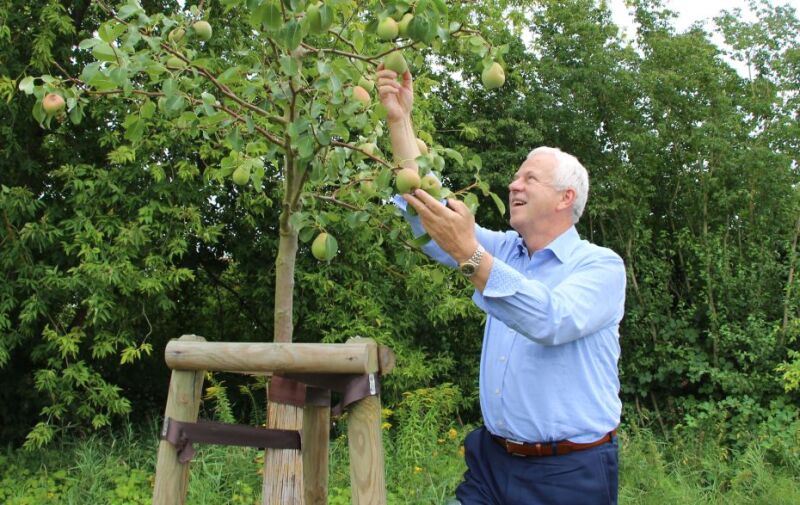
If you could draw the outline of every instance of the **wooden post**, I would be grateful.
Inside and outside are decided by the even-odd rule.
[[[381,405],[378,395],[366,397],[352,405],[348,418],[348,438],[350,462],[352,505],[386,505],[386,497],[384,461],[381,427]],[[369,342],[376,366],[366,373],[378,374],[378,346],[370,339],[359,339],[358,342]],[[349,339],[349,343],[357,339]]]
[[[330,407],[306,406],[304,410],[304,415],[302,433],[302,462],[304,473],[304,480],[303,484],[305,505],[327,505],[329,467],[328,466],[330,426]]]
[[[189,463],[183,464],[178,460],[177,451],[167,440],[160,440],[154,486],[153,505],[183,505],[186,499],[188,480]],[[166,407],[164,416],[183,422],[197,422],[204,374],[203,370],[187,371],[173,370],[170,381]],[[184,335],[178,340],[183,341],[205,341],[202,337],[191,335]]]

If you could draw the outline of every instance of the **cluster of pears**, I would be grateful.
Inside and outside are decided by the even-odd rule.
[[[366,76],[362,76],[352,90],[352,98],[361,103],[363,107],[367,107],[371,102],[371,92],[373,92],[375,87],[375,82]],[[388,54],[384,59],[383,63],[385,68],[394,71],[399,75],[404,74],[408,69],[408,65],[401,50],[395,50]]]
[[[191,28],[195,36],[200,40],[207,41],[212,38],[213,30],[209,22],[201,20],[193,23]],[[171,55],[166,62],[167,68],[173,70],[182,70],[187,67],[187,63],[181,58],[175,55]],[[179,27],[172,30],[168,36],[169,41],[175,44],[179,44],[186,37],[186,31],[183,27]]]
[[[395,39],[398,37],[408,37],[408,29],[410,24],[414,17],[411,12],[405,12],[399,20],[398,20],[393,17],[387,17],[379,21],[376,29],[376,33],[381,40],[390,41]]]

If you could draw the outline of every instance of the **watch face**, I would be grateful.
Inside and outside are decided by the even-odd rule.
[[[467,276],[470,276],[474,274],[477,269],[476,265],[470,263],[467,263],[460,265],[460,269],[461,273]]]

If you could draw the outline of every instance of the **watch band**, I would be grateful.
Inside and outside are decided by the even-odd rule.
[[[485,250],[483,246],[479,244],[477,248],[470,258],[464,262],[459,265],[459,269],[461,273],[468,277],[470,277],[476,273],[480,265],[483,254]]]

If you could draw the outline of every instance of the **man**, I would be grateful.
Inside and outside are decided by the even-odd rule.
[[[612,251],[580,239],[574,226],[580,217],[588,196],[588,175],[577,159],[554,148],[534,148],[509,183],[510,224],[514,231],[492,232],[477,225],[464,203],[450,198],[444,205],[419,189],[402,198],[417,211],[418,218],[406,215],[416,235],[427,232],[433,240],[422,249],[433,259],[460,269],[475,286],[473,300],[488,316],[484,333],[480,367],[480,402],[485,425],[469,434],[465,441],[467,471],[455,494],[463,505],[485,504],[504,505],[522,504],[605,505],[617,503],[618,476],[616,431],[621,412],[617,364],[619,356],[619,324],[623,316],[626,275],[621,258]],[[396,74],[379,66],[378,72],[379,95],[385,108],[395,158],[405,167],[417,167],[413,160],[419,155],[410,115],[413,102],[412,78],[407,71],[399,83]]]

